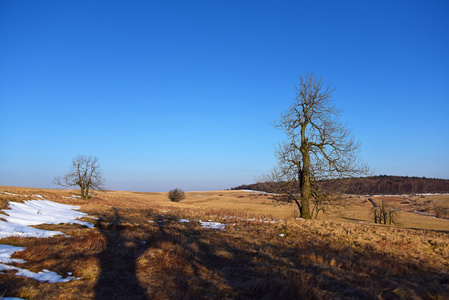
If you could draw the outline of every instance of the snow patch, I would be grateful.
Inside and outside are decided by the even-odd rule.
[[[235,191],[240,191],[244,192],[253,193],[263,194],[270,195],[280,195],[277,193],[272,193],[263,191],[253,190],[246,190],[244,189],[240,190],[241,189]]]
[[[7,195],[16,196],[20,196],[17,194],[7,192],[3,192],[3,191],[0,193]]]
[[[13,202],[9,202],[9,208],[1,211],[7,215],[0,215],[5,221],[0,220],[0,239],[11,236],[30,237],[48,237],[64,233],[57,231],[42,230],[30,227],[30,225],[49,224],[58,224],[62,223],[79,224],[92,228],[93,224],[77,220],[77,218],[86,217],[87,214],[77,211],[80,207],[61,204],[47,200],[31,200],[21,203]],[[25,261],[21,259],[12,259],[11,256],[16,252],[25,250],[26,248],[0,244],[0,274],[4,274],[1,271],[16,271],[15,275],[31,278],[39,281],[52,283],[59,282],[66,282],[80,278],[70,277],[64,278],[56,273],[45,269],[37,273],[7,264],[12,263],[24,263]],[[37,195],[32,196],[44,199],[43,196]]]
[[[203,222],[202,220],[198,220],[200,224],[203,228],[220,229],[224,229],[226,225],[218,222]]]
[[[36,273],[28,270],[0,263],[0,269],[0,273],[2,273],[1,271],[17,271],[14,275],[19,276],[30,278],[42,282],[54,283],[61,282],[68,282],[75,279],[79,279],[80,278],[70,277],[64,278],[56,273],[48,270],[44,269],[40,272]]]
[[[7,265],[7,263],[24,263],[25,261],[21,259],[12,259],[11,256],[16,252],[22,251],[27,248],[22,247],[18,247],[7,245],[0,245],[0,274],[4,273],[1,271],[16,271],[15,275],[34,279],[43,282],[47,282],[51,283],[58,282],[67,282],[78,278],[72,277],[63,278],[56,273],[45,269],[40,272],[36,273],[28,270],[13,266]]]
[[[9,236],[28,237],[34,237],[45,238],[57,235],[63,234],[62,232],[58,231],[43,230],[30,227],[23,225],[7,222],[0,220],[0,238],[11,237]]]
[[[92,223],[76,220],[77,218],[86,217],[86,213],[75,211],[81,207],[62,204],[46,200],[30,200],[22,203],[14,202],[9,202],[10,208],[2,211],[4,213],[8,216],[2,216],[7,222],[0,221],[0,238],[13,235],[28,237],[34,236],[37,237],[47,237],[63,233],[56,231],[51,231],[41,230],[29,227],[30,225],[49,224],[57,224],[64,223],[85,225],[90,228],[94,226]],[[17,234],[13,234],[15,230]]]
[[[24,263],[27,261],[20,259],[12,259],[11,257],[15,252],[19,252],[24,250],[27,248],[0,244],[0,263]]]

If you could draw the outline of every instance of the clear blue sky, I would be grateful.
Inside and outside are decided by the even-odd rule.
[[[449,1],[149,1],[23,1],[1,0],[0,8],[0,184],[36,187],[53,187],[52,178],[68,171],[72,158],[79,154],[98,156],[108,186],[112,189],[144,191],[166,191],[176,187],[186,190],[204,190],[223,189],[254,181],[254,177],[268,172],[275,163],[274,144],[282,140],[282,134],[269,125],[291,104],[299,75],[311,70],[322,75],[336,87],[335,101],[343,111],[343,118],[362,145],[361,157],[379,174],[449,178]]]

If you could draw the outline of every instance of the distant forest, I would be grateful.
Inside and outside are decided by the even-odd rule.
[[[342,187],[344,193],[350,194],[367,195],[390,195],[413,194],[436,193],[449,193],[449,179],[437,179],[420,177],[396,176],[381,175],[376,176],[353,178],[320,181],[318,184],[324,187],[336,186],[335,185]],[[279,187],[283,184],[271,183],[254,183],[256,184],[242,185],[230,189],[235,190],[253,190],[269,192],[279,192]]]

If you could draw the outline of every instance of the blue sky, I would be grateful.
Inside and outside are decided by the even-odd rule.
[[[275,163],[274,145],[284,137],[270,125],[292,102],[299,75],[311,70],[322,75],[336,87],[334,100],[343,111],[343,118],[362,145],[361,158],[378,174],[449,178],[449,17],[449,1],[104,1],[5,1],[0,2],[0,177],[0,184],[36,187],[55,187],[51,182],[54,177],[68,171],[72,158],[79,154],[93,155],[99,158],[108,187],[115,190],[164,191],[177,187],[186,190],[205,190],[224,189],[254,181],[254,177],[268,172]]]

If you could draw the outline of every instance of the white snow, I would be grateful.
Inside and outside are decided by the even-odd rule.
[[[3,238],[11,236],[26,237],[36,237],[45,238],[50,237],[56,235],[63,234],[62,232],[58,231],[43,230],[30,227],[23,225],[7,222],[0,220],[0,238]]]
[[[49,224],[58,224],[62,223],[79,224],[92,228],[93,224],[92,223],[80,221],[75,219],[87,216],[88,214],[74,210],[81,208],[78,206],[74,206],[62,204],[46,200],[30,200],[22,203],[14,202],[9,202],[9,208],[2,211],[4,213],[8,216],[0,216],[7,221],[0,221],[0,239],[9,236],[34,237],[47,237],[63,233],[57,231],[39,230],[39,229],[28,227],[30,225]]]
[[[203,222],[202,220],[198,220],[203,228],[220,229],[224,229],[226,225],[218,222]]]
[[[182,223],[187,223],[191,221],[187,219],[186,219],[180,219],[179,222]]]
[[[24,263],[25,261],[21,259],[12,259],[11,256],[16,252],[22,251],[26,249],[27,248],[0,244],[0,263]]]
[[[0,220],[0,238],[4,238],[9,236],[32,237],[48,237],[64,233],[57,231],[42,230],[30,227],[30,225],[67,223],[84,225],[91,228],[93,224],[75,219],[87,216],[87,214],[77,211],[80,207],[61,204],[47,200],[30,200],[22,203],[14,202],[9,202],[9,208],[1,211],[7,215],[0,215],[5,221]],[[10,263],[23,263],[26,261],[19,259],[12,259],[11,256],[16,252],[25,250],[25,248],[6,245],[0,245],[0,271],[16,271],[15,275],[27,277],[43,282],[67,282],[78,278],[72,277],[63,278],[56,273],[45,269],[37,273],[17,267],[8,265]],[[44,196],[37,195],[32,196],[44,199]]]
[[[279,195],[276,193],[272,193],[263,191],[253,190],[247,190],[241,189],[243,190],[235,190],[238,191],[252,193],[264,194],[269,195]]]
[[[7,265],[9,263],[24,263],[25,261],[21,259],[14,259],[10,257],[15,253],[27,249],[23,247],[18,247],[7,245],[2,245],[0,244],[0,274],[4,274],[1,271],[18,271],[14,274],[17,276],[27,277],[43,282],[47,282],[51,283],[58,282],[67,282],[77,278],[71,277],[64,278],[56,273],[45,269],[38,273],[32,272],[28,270],[13,266]]]
[[[0,263],[0,269],[0,273],[2,273],[1,271],[18,271],[14,274],[17,276],[20,276],[29,278],[34,279],[38,281],[51,283],[62,282],[68,282],[72,280],[77,278],[73,277],[61,278],[63,277],[54,272],[44,269],[40,272],[36,273],[28,270],[12,266]]]
[[[20,195],[12,193],[6,192],[0,192],[6,195],[18,196]]]

